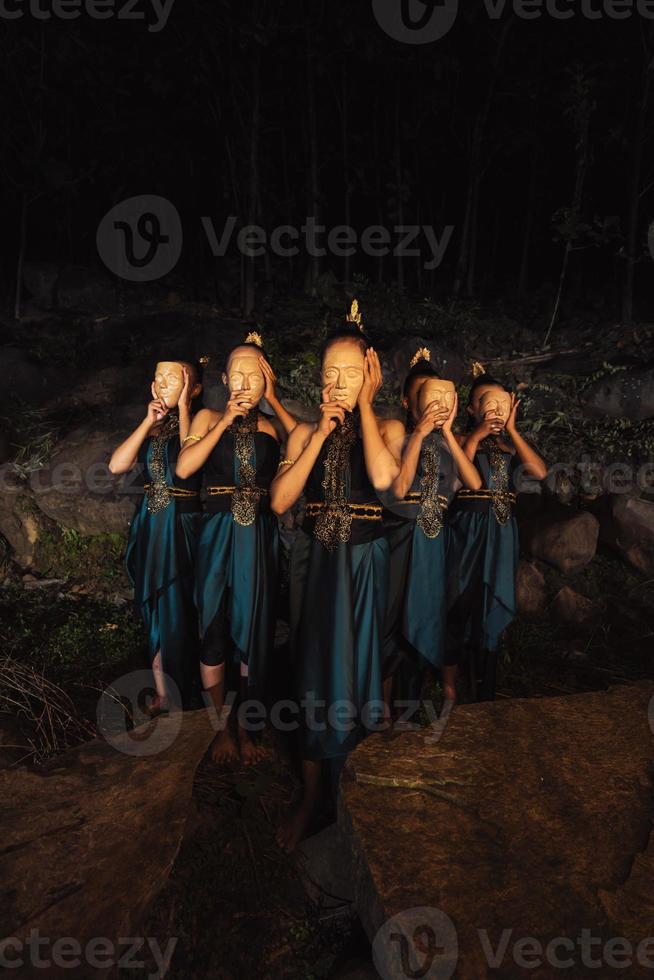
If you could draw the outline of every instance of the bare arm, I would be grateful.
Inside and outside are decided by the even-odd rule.
[[[458,407],[458,396],[455,395],[453,408],[442,428],[443,437],[454,460],[460,479],[468,489],[477,490],[482,487],[482,479],[476,467],[463,450],[456,435],[452,431],[452,425],[456,418]]]
[[[162,400],[155,396],[153,383],[152,388],[152,401],[148,404],[146,416],[143,420],[124,442],[119,445],[112,455],[108,465],[111,473],[115,475],[123,474],[131,470],[135,466],[140,448],[154,426],[168,414],[168,410]]]
[[[191,400],[190,396],[192,386],[190,373],[186,367],[183,367],[183,374],[184,382],[178,405],[179,423],[179,437],[181,446],[183,447],[184,441],[190,432],[192,419],[191,410]]]
[[[320,407],[321,417],[317,426],[305,423],[297,425],[290,435],[287,444],[287,456],[291,462],[281,466],[271,486],[271,507],[275,513],[282,514],[295,504],[303,492],[310,473],[317,460],[324,442],[339,423],[343,424],[345,417],[345,408],[329,401],[329,393],[333,387],[332,383],[323,390],[323,400]]]
[[[367,351],[364,366],[364,382],[358,401],[360,411],[364,456],[368,476],[376,491],[388,490],[399,471],[399,464],[389,448],[380,430],[379,424],[373,410],[373,400],[382,383],[381,369],[376,352],[371,348]]]
[[[296,419],[286,410],[277,396],[275,385],[276,377],[268,361],[262,355],[260,362],[266,385],[264,395],[282,425],[287,436],[294,430],[297,425]]]

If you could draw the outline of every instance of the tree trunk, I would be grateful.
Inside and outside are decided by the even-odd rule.
[[[627,228],[626,257],[622,303],[622,328],[630,329],[633,325],[633,303],[635,268],[637,260],[637,245],[640,205],[640,192],[643,149],[650,101],[652,70],[652,57],[650,41],[652,35],[651,27],[645,42],[644,63],[642,78],[641,96],[638,113],[632,165],[630,199]]]
[[[492,103],[507,38],[515,17],[511,13],[502,26],[493,57],[490,76],[482,106],[476,118],[471,141],[465,213],[459,247],[453,290],[455,297],[459,295],[464,284],[466,292],[471,295],[474,290],[475,280],[475,264],[478,227],[480,187],[482,172],[482,153],[486,126]]]
[[[259,194],[259,162],[258,158],[260,127],[260,50],[258,45],[253,58],[252,75],[252,109],[249,150],[248,225],[255,225],[257,221],[257,209]],[[245,316],[250,316],[254,311],[256,303],[255,295],[256,287],[256,258],[252,256],[245,256],[245,276],[243,310]]]
[[[344,192],[344,220],[347,227],[351,227],[351,190],[349,160],[349,148],[348,103],[349,97],[346,66],[344,61],[342,71],[342,132],[343,154]],[[350,283],[351,273],[350,254],[344,256],[344,283],[346,287]]]
[[[400,98],[399,93],[396,101],[395,122],[395,180],[397,200],[397,221],[399,226],[404,226],[404,208],[403,193],[402,170],[402,162],[400,144]],[[397,284],[400,289],[403,288],[404,283],[403,264],[403,258],[398,249],[397,260]]]
[[[24,192],[22,196],[19,239],[19,246],[17,267],[15,299],[14,316],[16,320],[19,320],[21,315],[23,270],[26,247],[26,230],[27,206],[26,193]]]
[[[306,52],[308,128],[309,140],[309,201],[308,216],[314,217],[316,224],[320,224],[320,193],[318,139],[315,91],[314,53],[311,38],[311,28],[307,24],[306,33]],[[321,271],[320,257],[316,255],[309,255],[308,283],[310,292],[313,293]]]
[[[589,156],[589,142],[590,120],[593,106],[591,96],[587,94],[582,97],[582,101],[577,114],[578,127],[577,142],[577,153],[575,183],[571,213],[571,234],[572,234],[581,214],[585,181]],[[548,342],[553,328],[557,319],[569,265],[570,256],[573,250],[573,243],[570,237],[566,243],[556,300],[549,326],[544,339],[544,347]]]

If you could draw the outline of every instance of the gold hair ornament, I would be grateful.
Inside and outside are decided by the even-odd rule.
[[[359,310],[358,300],[355,298],[352,302],[350,312],[346,318],[347,322],[355,324],[360,331],[363,332],[363,326],[362,315]]]
[[[474,380],[481,376],[487,373],[484,365],[477,361],[474,361],[471,366],[471,373]]]
[[[263,348],[263,340],[260,334],[255,331],[251,331],[253,332],[248,333],[244,341],[245,344],[253,344],[260,348]]]
[[[424,347],[417,350],[410,362],[410,370],[421,360],[430,361],[431,354],[429,348]]]

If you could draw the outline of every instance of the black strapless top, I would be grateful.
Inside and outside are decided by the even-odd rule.
[[[238,462],[235,452],[233,432],[228,428],[210,455],[204,467],[204,483],[206,487],[215,486],[233,486],[238,484]],[[254,434],[254,448],[256,475],[256,487],[268,490],[279,466],[280,448],[279,442],[269,433],[258,431]]]
[[[379,512],[379,519],[370,519],[374,512],[358,511],[366,517],[354,517],[351,527],[350,544],[360,544],[370,542],[383,535],[384,531],[381,515],[381,506],[375,490],[369,479],[365,463],[363,441],[360,434],[350,450],[350,465],[346,473],[345,485],[347,500],[353,504],[369,504]],[[321,449],[320,454],[309,475],[305,488],[306,504],[324,502],[324,491],[322,485],[324,477],[324,461],[329,448],[329,440],[326,440]],[[315,518],[305,515],[302,526],[306,533],[312,534],[315,526]]]
[[[384,521],[387,526],[394,527],[398,522],[415,521],[419,515],[420,511],[419,499],[421,491],[420,481],[423,475],[423,452],[421,451],[414,479],[404,501],[395,501],[390,494],[385,499],[387,503],[384,509]],[[450,505],[455,495],[454,490],[454,484],[458,475],[454,460],[447,446],[443,443],[440,448],[440,456],[438,494],[444,509]]]
[[[189,511],[194,512],[200,510],[200,490],[202,481],[201,472],[196,473],[185,479],[178,476],[175,471],[177,461],[181,448],[178,434],[174,434],[171,438],[166,441],[164,449],[164,458],[166,465],[166,482],[169,487],[189,492],[195,496],[172,496],[178,511],[183,512]],[[144,487],[152,483],[154,478],[150,468],[150,464],[154,441],[155,437],[149,436],[142,444],[137,457],[137,463],[138,473],[134,479],[136,484]]]

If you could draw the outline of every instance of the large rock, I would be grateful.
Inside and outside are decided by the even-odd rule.
[[[45,373],[42,367],[32,360],[19,348],[4,345],[0,350],[0,359],[3,369],[3,383],[0,387],[0,406],[15,409],[16,403],[25,403],[33,406],[42,404],[48,396],[48,386]]]
[[[39,544],[42,537],[50,528],[50,522],[37,506],[33,496],[24,482],[18,479],[11,464],[0,465],[0,533],[8,543],[15,559],[22,568],[29,569],[36,567]]]
[[[108,462],[112,451],[137,423],[142,410],[134,409],[134,417],[127,424],[116,418],[111,427],[99,428],[90,425],[77,428],[62,440],[46,466],[34,474],[30,482],[35,501],[39,509],[62,527],[74,529],[85,535],[124,531],[134,512],[135,503],[141,491],[128,474],[125,478],[112,476],[108,469]]]
[[[538,619],[546,612],[548,597],[547,589],[544,575],[536,565],[521,558],[518,567],[516,581],[516,601],[519,615],[527,619]]]
[[[589,512],[579,512],[566,519],[534,524],[527,535],[524,544],[530,556],[547,563],[565,574],[579,571],[591,562],[596,552],[599,533],[599,521]]]
[[[568,586],[564,586],[557,594],[552,603],[552,614],[555,620],[565,625],[580,627],[587,627],[597,622],[599,611],[595,603],[588,598],[578,593]]]
[[[592,417],[626,418],[634,421],[638,421],[654,417],[654,367],[643,370],[622,371],[597,381],[589,387],[584,407],[585,414]]]
[[[42,310],[52,310],[55,305],[55,289],[57,280],[59,276],[59,268],[56,263],[43,261],[25,262],[23,269],[23,280],[30,294],[35,305]]]
[[[53,943],[71,936],[84,952],[86,944],[103,936],[116,955],[101,954],[105,962],[126,953],[124,937],[139,936],[138,924],[169,876],[183,835],[196,767],[214,734],[205,709],[153,722],[117,738],[112,745],[99,738],[66,754],[46,772],[0,771],[0,834],[2,839],[0,909],[1,939],[11,937],[24,944],[33,929],[48,940],[47,959],[54,959]],[[68,974],[86,978],[106,977],[112,968],[94,967],[85,959],[78,970],[47,967],[36,965],[23,945],[24,960],[20,978],[57,977]],[[151,753],[132,754],[137,745]]]
[[[633,944],[630,980],[652,975],[636,961],[636,947],[650,935],[654,912],[654,846],[651,762],[654,745],[651,726],[654,684],[650,682],[603,692],[549,699],[511,700],[460,706],[453,711],[440,739],[428,728],[389,740],[373,734],[350,755],[342,781],[338,823],[350,849],[358,910],[384,980],[420,975],[461,980],[523,980],[527,974],[537,980],[550,980],[560,972],[571,978],[612,975],[612,949],[603,944],[612,937],[624,937]],[[591,947],[596,969],[585,967],[579,942],[583,930],[603,940]],[[548,942],[566,936],[570,946],[547,951]],[[565,971],[555,968],[553,955],[572,961]],[[515,946],[530,936],[542,949],[535,957],[533,943]],[[488,961],[496,950],[499,964]],[[430,963],[430,973],[417,972]]]
[[[630,565],[643,574],[650,577],[654,576],[654,501],[620,494],[610,497],[610,512],[611,520],[609,526],[602,528],[602,536]]]
[[[115,287],[111,279],[104,271],[80,266],[68,266],[61,271],[56,284],[56,300],[58,309],[94,313],[111,312],[117,308],[118,304]]]

